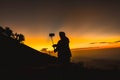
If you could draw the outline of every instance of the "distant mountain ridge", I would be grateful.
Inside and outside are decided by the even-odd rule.
[[[8,64],[21,65],[44,65],[52,63],[55,63],[56,61],[56,57],[51,56],[47,54],[42,53],[24,44],[20,43],[19,42],[15,40],[10,37],[3,35],[5,34],[0,33],[0,64],[2,65],[6,64],[4,65]]]

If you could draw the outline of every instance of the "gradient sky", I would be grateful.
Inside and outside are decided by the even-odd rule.
[[[26,39],[25,44],[26,44],[38,50],[45,48],[52,49],[51,45],[52,45],[49,35],[49,33],[53,32],[56,34],[54,38],[54,41],[56,44],[58,39],[59,41],[58,31],[62,31],[66,32],[66,34],[70,39],[71,42],[70,45],[71,48],[86,47],[97,46],[104,43],[114,43],[116,46],[115,42],[118,41],[117,45],[118,44],[120,39],[120,9],[119,0],[35,0],[27,1],[29,0],[24,1],[20,0],[0,0],[0,25],[4,27],[8,26],[14,31],[12,32],[22,33],[24,34]]]

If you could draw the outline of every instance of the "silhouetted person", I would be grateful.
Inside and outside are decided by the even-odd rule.
[[[71,52],[69,46],[69,39],[66,37],[64,32],[59,32],[60,39],[57,44],[54,44],[53,47],[55,48],[54,51],[54,52],[58,52],[58,62],[61,63],[69,63],[70,61],[71,55],[72,57]]]

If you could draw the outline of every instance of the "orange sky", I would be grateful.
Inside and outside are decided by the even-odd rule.
[[[59,40],[59,36],[58,35],[59,31],[64,31],[70,40],[70,48],[75,48],[103,46],[119,46],[120,34],[120,6],[118,1],[116,0],[110,0],[108,3],[108,0],[37,0],[29,1],[15,0],[11,1],[1,0],[0,3],[0,11],[1,9],[0,18],[0,26],[4,26],[2,27],[9,26],[13,31],[14,32],[21,33],[25,35],[25,44],[35,49],[40,50],[43,48],[48,48],[48,50],[52,50],[52,43],[49,36],[48,37],[49,33],[54,33],[56,34],[54,38],[53,37],[55,44]]]
[[[116,36],[107,36],[109,37],[105,36],[102,36],[102,37],[98,35],[99,36],[95,35],[97,36],[93,35],[95,36],[86,36],[88,35],[84,36],[77,37],[75,36],[70,35],[72,34],[67,34],[67,35],[70,40],[70,48],[79,48],[94,47],[102,47],[102,48],[106,46],[107,47],[116,47],[120,46],[120,43],[118,42],[114,42],[120,40],[120,39],[119,35],[118,37]],[[28,45],[33,48],[39,50],[41,50],[43,48],[48,48],[48,50],[53,50],[52,46],[51,48],[52,44],[51,40],[49,36],[46,37],[42,36],[44,37],[40,36],[42,37],[38,36],[34,36],[32,37],[26,36],[26,39],[24,43],[27,45]],[[54,43],[58,43],[57,42],[59,39],[59,37],[57,33],[55,37],[53,37]]]

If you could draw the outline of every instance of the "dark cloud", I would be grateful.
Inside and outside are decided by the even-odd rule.
[[[93,43],[89,43],[92,44],[97,44],[97,42],[91,42]]]
[[[120,40],[116,41],[113,43],[120,43]]]
[[[109,44],[111,42],[91,42],[93,43],[89,43],[92,44]]]
[[[110,42],[98,42],[101,44],[105,44]]]
[[[110,42],[94,42],[88,44],[109,44],[120,43],[120,40],[116,40],[118,41]]]

